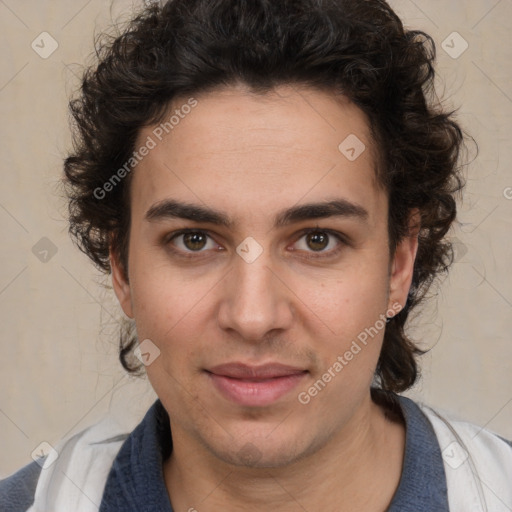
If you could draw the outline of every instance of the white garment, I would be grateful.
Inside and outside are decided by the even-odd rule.
[[[512,447],[490,432],[468,423],[446,419],[431,408],[418,404],[433,426],[442,452],[447,483],[450,512],[512,512]],[[36,489],[34,503],[27,512],[98,512],[107,478],[114,460],[127,434],[120,425],[111,419],[107,418],[56,446],[59,457],[50,467],[42,470]]]
[[[512,512],[512,447],[492,433],[475,425],[465,422],[449,420],[432,409],[421,404],[418,404],[433,426],[442,452],[447,483],[450,512]]]
[[[108,417],[103,420],[68,439],[60,442],[54,447],[59,455],[55,462],[48,467],[42,469],[37,485],[33,504],[26,512],[98,512],[101,503],[106,481],[114,460],[128,434],[112,418]]]

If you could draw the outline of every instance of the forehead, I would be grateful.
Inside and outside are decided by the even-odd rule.
[[[382,201],[383,192],[377,184],[375,175],[374,150],[366,117],[362,111],[344,97],[306,88],[283,86],[268,94],[254,94],[239,85],[196,96],[175,100],[161,123],[146,127],[139,133],[136,146],[151,145],[151,149],[135,168],[131,188],[133,216],[142,216],[154,203],[170,198],[215,205],[224,209],[233,207],[233,217],[250,207],[253,213],[276,211],[285,203],[309,202],[334,197],[344,197],[372,208],[371,203]]]

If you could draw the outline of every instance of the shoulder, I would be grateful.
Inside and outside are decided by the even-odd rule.
[[[512,506],[512,443],[489,430],[474,424],[457,419],[448,413],[437,410],[422,404],[417,404],[430,422],[437,437],[442,454],[445,469],[449,492],[452,496],[452,501],[464,499],[466,503],[471,504],[473,510],[510,510]]]
[[[0,480],[0,509],[4,512],[24,512],[28,510],[33,503],[37,484],[41,471],[41,467],[37,462],[32,462],[21,468],[15,473],[7,478]]]
[[[55,456],[51,460],[47,458],[32,462],[4,480],[0,480],[0,512],[69,512],[74,510],[98,512],[95,503],[100,503],[106,481],[114,460],[123,444],[140,422],[141,411],[146,410],[146,404],[155,402],[152,389],[147,394],[136,388],[131,395],[139,397],[136,408],[131,406],[132,400],[128,405],[123,401],[113,405],[109,412],[94,423],[75,434],[67,435],[54,443]]]
[[[467,455],[471,453],[480,456],[485,456],[492,458],[497,455],[504,455],[506,459],[512,457],[512,441],[504,438],[492,431],[469,422],[457,419],[449,413],[433,408],[421,403],[417,403],[419,407],[429,420],[441,441],[455,441],[459,443],[462,448],[468,448]],[[443,450],[447,447],[441,446]]]
[[[51,512],[68,512],[72,510],[88,511],[96,510],[93,505],[100,502],[106,478],[116,454],[121,445],[128,436],[126,432],[120,432],[118,424],[107,418],[71,436],[61,439],[55,446],[56,457],[52,459],[41,459],[24,467],[14,474],[0,482],[0,512],[47,512],[47,504],[52,503]]]

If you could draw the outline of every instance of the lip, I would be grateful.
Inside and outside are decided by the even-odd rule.
[[[227,399],[239,405],[255,407],[267,406],[275,402],[295,388],[308,372],[302,368],[275,363],[258,366],[252,366],[241,363],[229,363],[216,366],[206,371],[216,389]]]

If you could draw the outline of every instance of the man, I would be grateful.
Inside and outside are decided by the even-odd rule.
[[[425,33],[407,31],[385,1],[325,0],[171,0],[162,7],[150,5],[117,40],[105,44],[99,53],[100,62],[85,75],[81,95],[71,105],[77,126],[76,146],[64,165],[70,204],[70,231],[80,246],[102,270],[112,273],[113,287],[124,313],[135,322],[136,336],[122,336],[120,358],[127,371],[138,372],[133,349],[145,365],[148,378],[159,398],[133,433],[121,432],[107,420],[58,445],[59,459],[40,473],[31,466],[1,484],[8,510],[193,511],[428,511],[511,510],[512,445],[488,431],[442,418],[433,411],[397,394],[413,385],[418,375],[415,357],[421,353],[404,332],[408,313],[417,306],[435,277],[450,266],[450,244],[443,239],[456,215],[455,195],[462,187],[458,158],[464,140],[460,128],[426,93],[433,82],[433,43]],[[15,491],[20,482],[31,483],[23,493]]]

